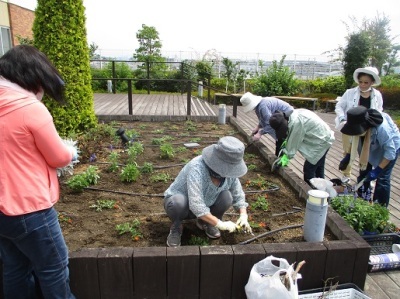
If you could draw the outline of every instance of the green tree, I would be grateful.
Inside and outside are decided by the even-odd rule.
[[[397,67],[400,66],[400,62],[397,58],[397,56],[400,50],[400,45],[394,45],[392,48],[392,50],[386,65],[383,66],[383,70],[385,71],[385,75],[392,74],[393,72],[393,67]]]
[[[343,53],[343,64],[346,88],[350,88],[354,84],[353,75],[354,71],[358,68],[367,65],[369,55],[370,51],[370,41],[365,31],[363,32],[351,34],[348,38],[348,42],[347,47],[344,48]]]
[[[140,62],[143,62],[138,68],[135,73],[136,77],[140,78],[163,79],[165,75],[167,69],[166,62],[165,58],[161,55],[162,44],[159,37],[159,34],[155,27],[149,26],[142,24],[142,29],[139,30],[136,35],[139,43],[139,47],[133,55],[133,59]],[[139,81],[135,84],[138,89],[144,88],[143,86],[148,84]],[[151,81],[150,85],[152,89],[156,88],[157,83]]]
[[[366,21],[364,25],[366,29],[366,32],[369,38],[370,44],[370,50],[369,57],[371,66],[375,66],[381,74],[383,66],[387,61],[392,50],[391,37],[389,36],[390,30],[390,22],[389,18],[384,15],[378,14],[374,20]]]
[[[34,45],[40,50],[46,54],[60,72],[65,83],[65,97],[67,105],[61,106],[45,97],[43,101],[50,111],[53,116],[56,127],[61,135],[68,135],[69,133],[83,131],[96,125],[97,121],[94,110],[93,95],[91,87],[91,76],[89,60],[89,51],[86,36],[84,8],[82,0],[71,0],[67,1],[49,0],[38,0],[33,27],[34,39]]]
[[[96,53],[98,49],[98,45],[94,42],[89,45],[89,55],[90,59],[100,59],[100,55]]]
[[[233,63],[233,61],[226,57],[223,57],[222,62],[225,68],[225,72],[222,73],[222,75],[225,79],[226,77],[226,92],[228,92],[229,83],[234,80],[238,72],[237,69],[239,62]]]
[[[284,61],[287,55],[284,55],[278,64],[277,60],[272,61],[272,65],[265,70],[265,72],[260,74],[256,79],[254,84],[253,91],[257,94],[262,96],[281,95],[285,95],[289,96],[297,92],[297,83],[294,77],[295,72],[290,70],[290,68],[284,65]]]

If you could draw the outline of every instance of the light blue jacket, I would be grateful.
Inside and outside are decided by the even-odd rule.
[[[284,150],[289,159],[292,159],[298,150],[304,158],[310,163],[314,165],[318,162],[330,147],[335,139],[334,137],[334,133],[324,121],[315,113],[307,109],[295,109],[289,118],[288,125],[288,134],[286,147]]]
[[[383,120],[382,124],[375,128],[371,128],[371,140],[369,158],[369,162],[374,168],[378,166],[382,160],[384,158],[388,160],[394,160],[396,156],[396,152],[400,149],[400,134],[397,126],[388,114],[382,112]]]
[[[248,203],[245,200],[245,196],[239,178],[226,178],[222,186],[218,187],[213,184],[207,167],[201,155],[194,158],[188,163],[183,168],[168,189],[164,192],[165,199],[166,199],[175,194],[180,194],[188,198],[189,204],[189,208],[197,218],[210,213],[209,207],[214,204],[218,196],[222,191],[227,190],[231,192],[233,200],[233,206],[236,210],[247,207]]]

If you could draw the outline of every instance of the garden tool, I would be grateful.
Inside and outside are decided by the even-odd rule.
[[[353,188],[353,192],[357,192],[359,188],[363,185],[366,180],[366,178],[365,178],[363,179],[359,182],[360,183],[355,184]]]
[[[283,155],[283,147],[279,152],[278,157],[272,164],[271,168],[271,172],[273,172],[278,169],[281,165],[279,163]]]

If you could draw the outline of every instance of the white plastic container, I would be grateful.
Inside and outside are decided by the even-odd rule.
[[[218,123],[219,124],[225,124],[226,122],[226,105],[224,104],[220,104],[219,106]]]

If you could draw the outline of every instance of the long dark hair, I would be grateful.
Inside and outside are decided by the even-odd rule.
[[[46,55],[34,47],[29,45],[19,45],[12,48],[1,57],[0,58],[0,76],[18,85],[24,89],[36,94],[43,88],[44,93],[60,103],[64,103],[64,83],[59,72],[58,71],[46,56]]]

